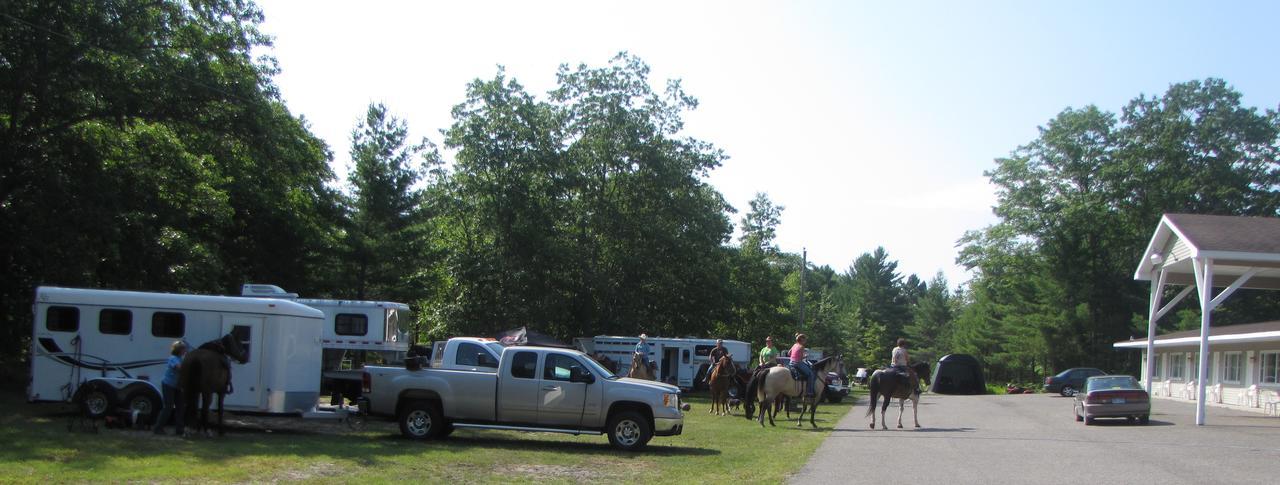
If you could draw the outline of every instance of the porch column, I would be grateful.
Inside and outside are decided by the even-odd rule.
[[[1165,273],[1161,267],[1158,271],[1154,268],[1151,277],[1152,286],[1150,291],[1149,308],[1149,320],[1146,350],[1146,365],[1145,389],[1149,396],[1152,392],[1152,378],[1154,370],[1154,343],[1156,324],[1159,317],[1163,287],[1165,283]]]
[[[1205,424],[1205,409],[1206,387],[1204,378],[1207,372],[1209,355],[1208,341],[1211,318],[1211,313],[1214,307],[1212,290],[1213,274],[1213,263],[1211,259],[1205,258],[1196,258],[1193,262],[1196,275],[1196,280],[1202,314],[1201,319],[1201,330],[1197,382],[1196,423],[1199,427]]]

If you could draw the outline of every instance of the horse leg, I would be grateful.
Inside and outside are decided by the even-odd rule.
[[[218,398],[218,429],[217,433],[220,437],[225,435],[224,422],[224,402],[225,394],[220,392],[217,394]]]
[[[918,415],[919,395],[914,393],[912,398],[913,406],[913,418],[915,421],[915,427],[920,428],[921,426],[918,421]]]
[[[902,418],[905,411],[905,404],[906,398],[899,398],[899,404],[900,408],[899,417],[898,421],[897,428],[902,429]]]
[[[199,432],[203,434],[207,437],[211,435],[209,426],[208,425],[208,415],[211,404],[212,395],[208,392],[201,392],[201,407]]]
[[[810,407],[810,421],[811,427],[816,428],[815,417],[816,412],[816,408],[819,403],[819,399],[816,395]]]
[[[891,403],[892,397],[893,395],[889,394],[884,396],[884,400],[883,404],[880,409],[881,419],[881,426],[882,430],[887,430],[887,419],[886,417],[887,409]]]

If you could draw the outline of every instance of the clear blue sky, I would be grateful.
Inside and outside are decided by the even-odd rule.
[[[261,0],[267,20],[263,30],[276,37],[275,54],[283,71],[276,79],[290,110],[305,117],[334,152],[337,173],[347,173],[350,132],[370,102],[383,102],[418,135],[440,142],[439,130],[450,125],[449,108],[463,100],[466,81],[494,75],[499,64],[538,96],[552,87],[560,63],[601,65],[622,49],[638,55],[652,66],[655,86],[676,77],[702,104],[686,117],[687,134],[715,144],[731,157],[709,180],[741,211],[756,192],[764,192],[785,208],[777,242],[785,251],[809,250],[810,261],[844,271],[858,255],[884,245],[903,273],[927,278],[942,270],[954,286],[968,277],[954,262],[958,237],[993,222],[994,192],[982,174],[999,157],[1036,138],[1037,128],[1065,108],[1094,104],[1113,113],[1138,94],[1159,95],[1172,83],[1208,77],[1222,77],[1244,95],[1244,102],[1261,110],[1280,106],[1280,72],[1276,59],[1280,2],[806,2],[570,2],[322,2]]]

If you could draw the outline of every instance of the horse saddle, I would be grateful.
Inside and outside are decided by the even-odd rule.
[[[805,378],[795,366],[788,366],[792,379],[798,381],[805,381]]]

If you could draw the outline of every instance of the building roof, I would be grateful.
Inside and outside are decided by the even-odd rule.
[[[1255,323],[1210,327],[1209,343],[1227,343],[1280,341],[1280,320]],[[1169,333],[1157,336],[1154,343],[1157,347],[1198,345],[1200,338],[1200,330],[1196,329]],[[1117,342],[1113,346],[1119,348],[1146,348],[1147,340],[1143,338]]]
[[[1213,261],[1214,287],[1227,287],[1240,276],[1251,271],[1253,275],[1243,284],[1243,288],[1268,289],[1280,289],[1280,218],[1206,215],[1192,214],[1164,214],[1134,274],[1136,280],[1150,280],[1161,268],[1166,273],[1167,283],[1177,285],[1194,285],[1193,260],[1199,258]]]

